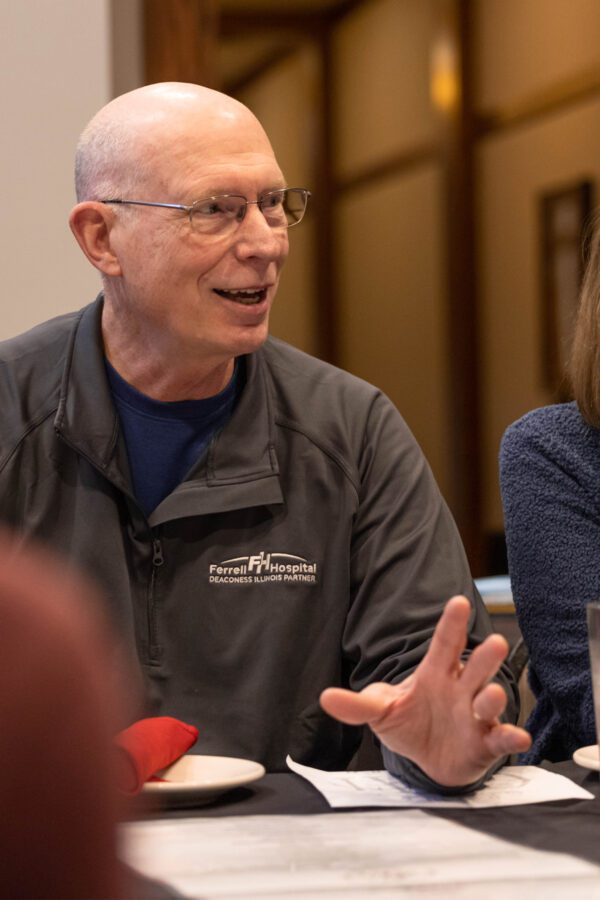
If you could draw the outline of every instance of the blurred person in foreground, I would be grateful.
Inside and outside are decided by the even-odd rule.
[[[102,597],[90,582],[45,550],[0,531],[0,725],[0,899],[7,900],[170,900],[179,895],[165,885],[137,874],[118,858],[118,824],[131,810],[132,799],[119,789],[124,760],[113,739],[136,705],[135,676],[124,666],[118,641],[107,623]]]
[[[597,743],[586,622],[586,603],[600,599],[600,565],[597,554],[600,537],[600,229],[595,229],[575,327],[570,366],[570,378],[574,401],[533,410],[506,429],[501,448],[500,465],[510,576],[520,627],[529,651],[529,681],[537,702],[527,723],[534,742],[522,761],[532,764],[569,759],[577,748]]]
[[[69,222],[82,251],[100,273],[103,290],[93,305],[38,326],[1,346],[3,427],[0,448],[0,507],[6,519],[28,534],[37,534],[86,569],[103,585],[116,626],[135,652],[147,683],[147,715],[173,715],[201,729],[195,752],[248,757],[281,771],[288,753],[299,762],[330,769],[346,767],[358,747],[364,722],[378,735],[388,769],[416,786],[451,791],[474,789],[504,756],[527,748],[528,734],[514,727],[517,693],[503,662],[508,647],[502,637],[490,635],[489,621],[472,581],[461,542],[421,451],[395,408],[378,389],[268,336],[269,315],[288,250],[288,229],[302,220],[309,191],[287,185],[263,128],[248,109],[230,97],[196,85],[169,83],[147,86],[113,100],[92,119],[79,140],[76,164],[77,200]]]
[[[121,801],[115,787],[112,735],[120,722],[106,670],[112,655],[104,626],[93,607],[94,594],[89,586],[59,566],[54,559],[29,547],[16,554],[8,536],[2,533],[0,543],[0,772],[0,898],[97,898],[103,900],[124,896],[125,883],[116,858],[116,827]]]

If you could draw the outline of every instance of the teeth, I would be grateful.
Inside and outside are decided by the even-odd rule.
[[[266,288],[258,288],[256,289],[241,289],[237,290],[215,289],[216,293],[227,299],[236,300],[244,304],[253,304],[262,300],[266,294]]]

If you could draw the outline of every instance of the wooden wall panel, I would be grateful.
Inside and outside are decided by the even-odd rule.
[[[202,84],[209,87],[218,87],[216,42],[218,31],[218,0],[144,0],[145,40],[145,82],[178,81]]]
[[[541,305],[539,200],[542,194],[583,178],[591,178],[600,187],[600,99],[574,106],[566,112],[488,138],[478,147],[479,213],[478,222],[480,302],[482,321],[481,331],[484,484],[484,523],[488,531],[502,530],[503,522],[498,483],[498,448],[503,431],[510,423],[530,409],[553,402],[553,396],[544,383]]]
[[[415,434],[426,454],[443,491],[450,494],[451,447],[446,372],[449,351],[445,330],[444,255],[441,206],[442,178],[439,166],[429,164],[406,175],[386,179],[373,186],[350,192],[339,202],[337,226],[340,273],[339,320],[340,362],[343,367],[378,386],[393,400]]]
[[[435,0],[377,0],[364,4],[340,22],[333,33],[333,64],[335,92],[334,127],[335,159],[335,174],[337,179],[344,179],[388,158],[428,143],[436,136],[436,122],[429,98],[429,50],[435,22]]]
[[[475,58],[474,94],[477,110],[491,111],[517,105],[526,98],[551,96],[560,83],[578,83],[582,75],[596,78],[600,73],[600,55],[598,51],[600,36],[600,3],[595,0],[493,0],[476,0],[473,4],[473,19]]]

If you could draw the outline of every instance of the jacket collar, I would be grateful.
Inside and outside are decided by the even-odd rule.
[[[154,510],[149,520],[152,526],[176,518],[283,502],[274,439],[274,419],[269,373],[263,350],[246,356],[246,383],[230,421],[211,443],[208,451],[185,481]],[[85,457],[117,487],[129,495],[131,490],[125,449],[119,437],[119,422],[106,377],[101,327],[103,299],[101,294],[95,303],[85,308],[74,329],[62,380],[59,405],[54,426],[64,440]]]
[[[73,329],[62,378],[59,403],[54,423],[56,431],[69,444],[112,480],[123,481],[123,476],[115,467],[118,446],[119,424],[105,373],[103,345],[100,326],[103,303],[101,294],[94,303],[84,308]]]

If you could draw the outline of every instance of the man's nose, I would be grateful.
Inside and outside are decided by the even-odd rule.
[[[242,258],[255,257],[269,259],[274,259],[286,254],[288,245],[287,229],[283,227],[271,227],[257,204],[252,203],[247,205],[243,220],[239,223],[235,237],[235,245],[236,253]]]

